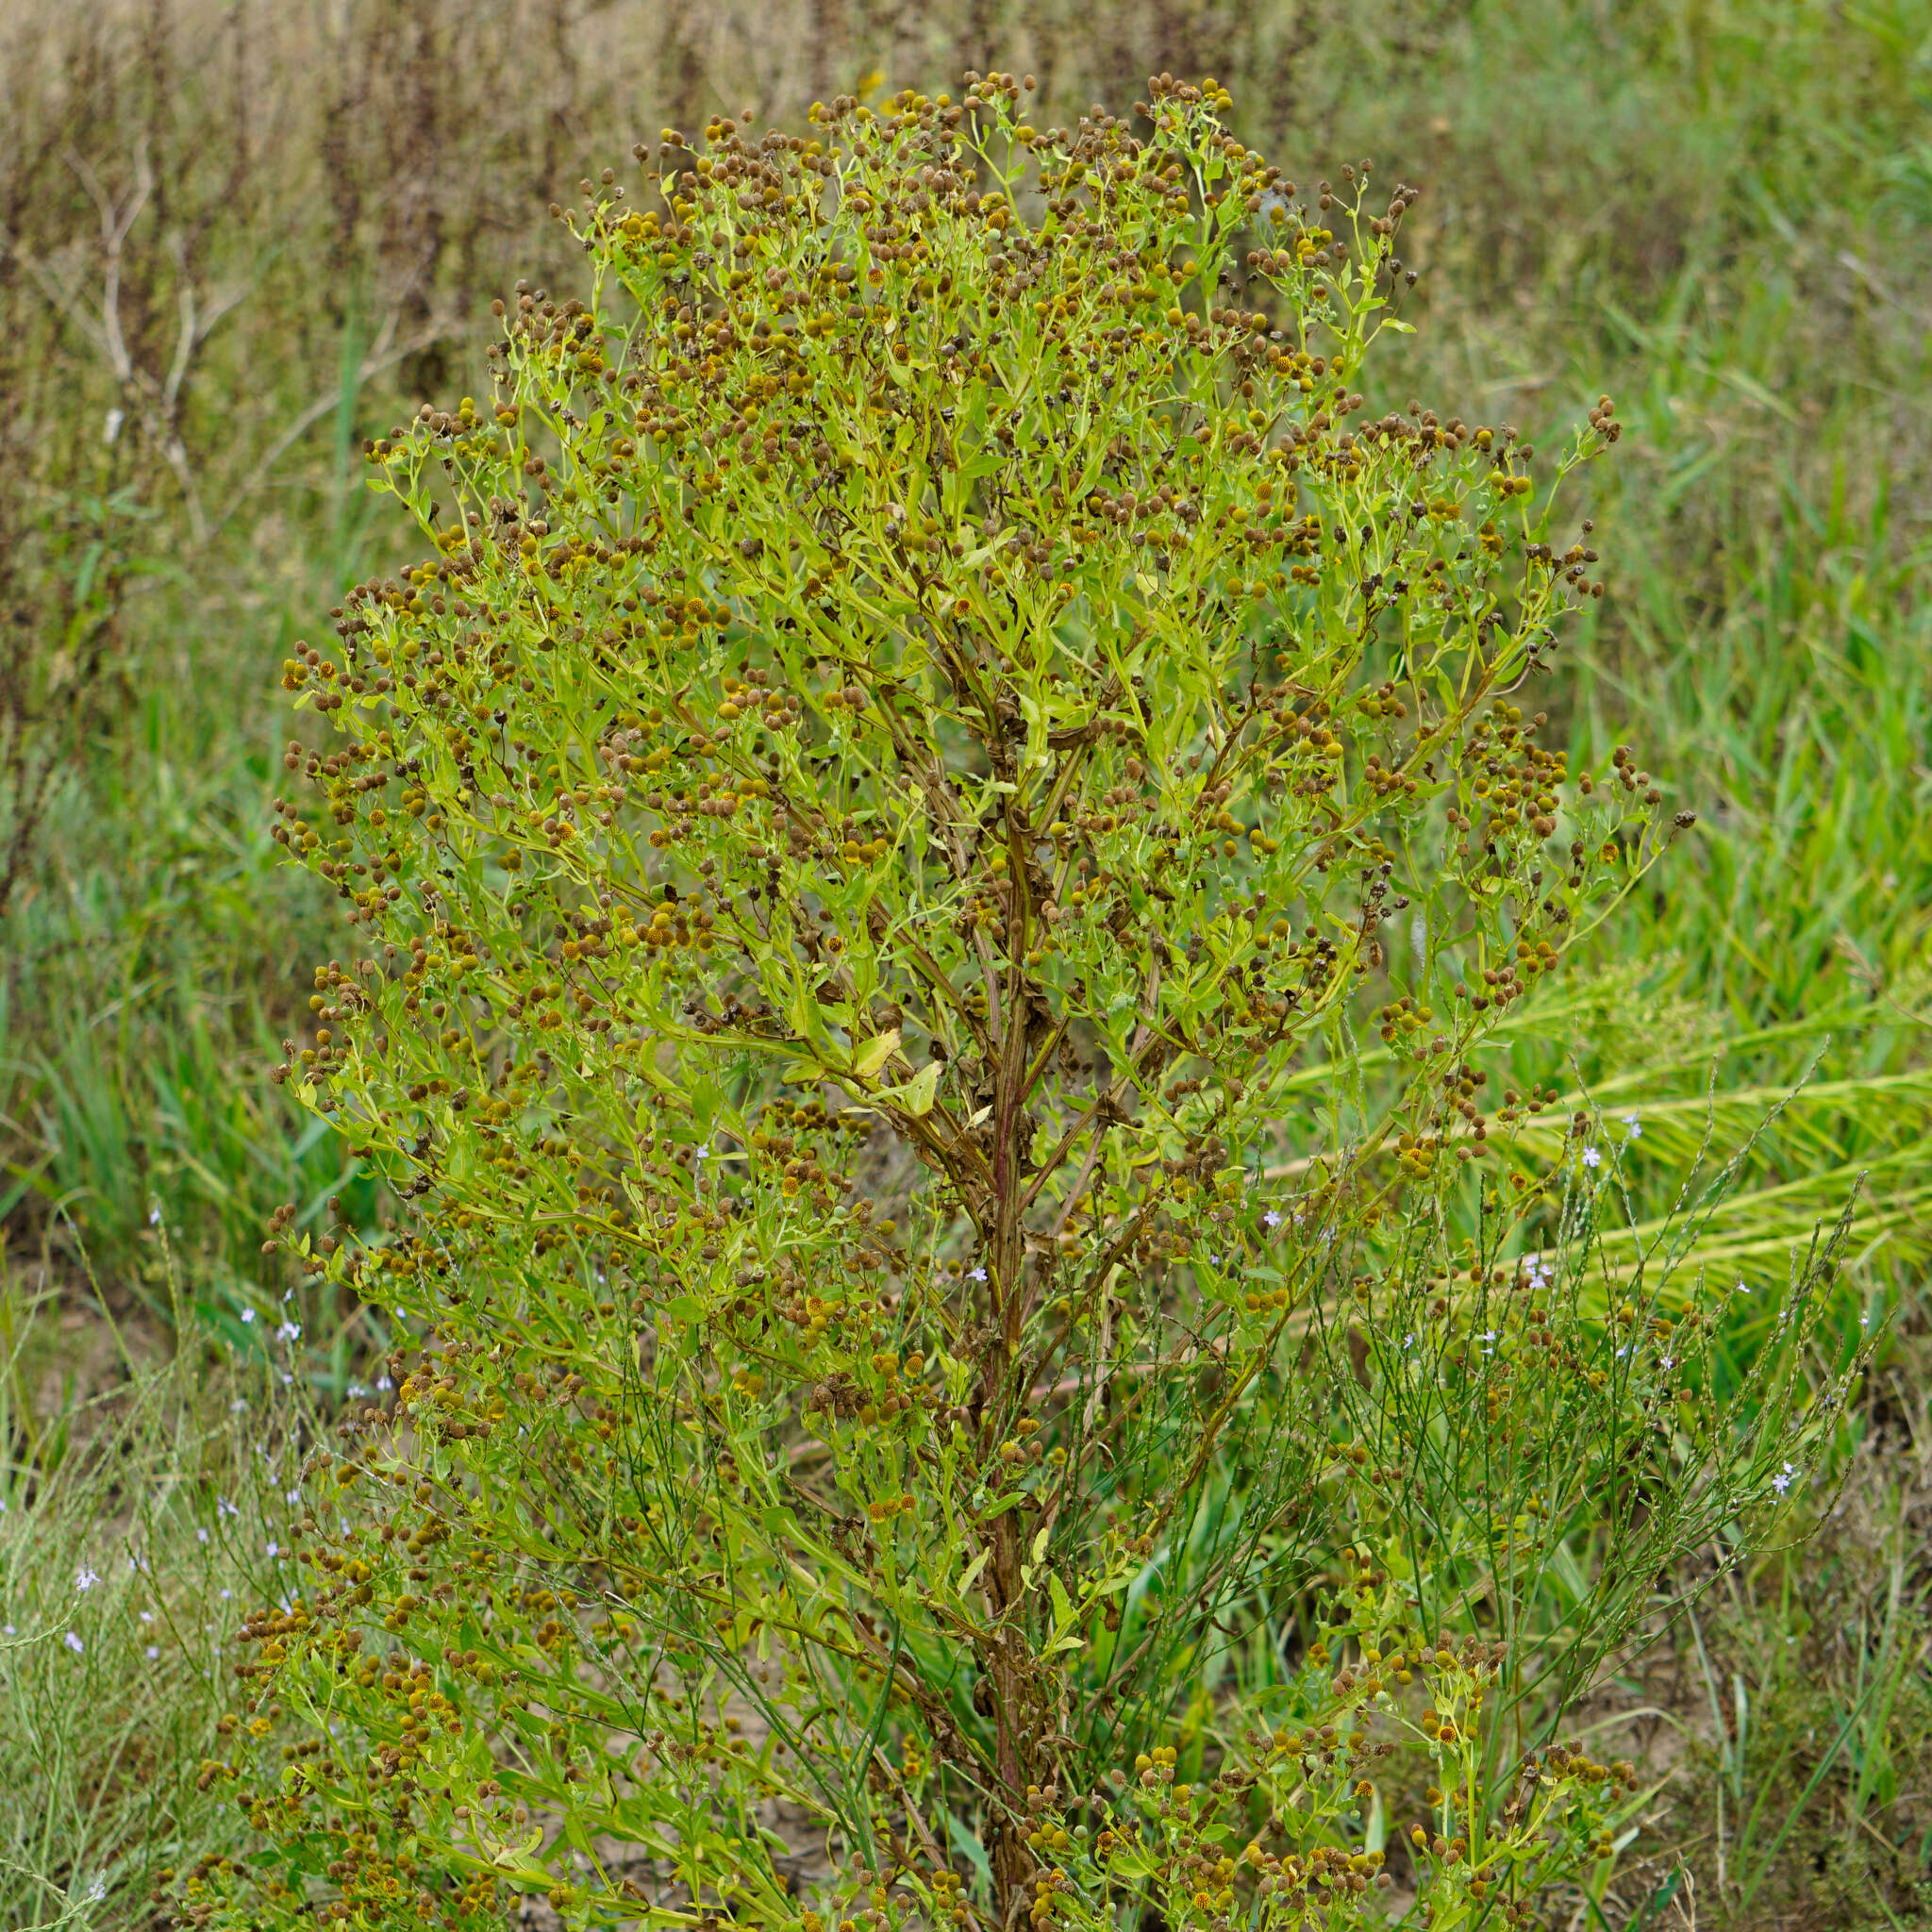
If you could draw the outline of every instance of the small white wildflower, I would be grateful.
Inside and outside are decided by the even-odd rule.
[[[1622,1115],[1622,1121],[1628,1130],[1628,1138],[1633,1140],[1641,1137],[1641,1128],[1640,1116],[1634,1113]]]
[[[1773,1487],[1778,1495],[1783,1496],[1788,1491],[1795,1473],[1790,1460],[1785,1460],[1782,1473],[1773,1477]]]
[[[219,1591],[219,1596],[221,1600],[225,1601],[231,1600],[232,1594],[231,1591],[225,1588]]]
[[[286,1321],[281,1324],[276,1332],[277,1341],[287,1343],[300,1340],[302,1332],[301,1324],[291,1321]]]
[[[392,1379],[385,1373],[378,1377],[375,1386],[379,1391],[389,1391],[393,1386]]]
[[[162,1220],[162,1212],[158,1203],[151,1206],[148,1218],[150,1226],[159,1227]]]
[[[1271,1208],[1265,1212],[1262,1218],[1264,1224],[1272,1229],[1281,1224],[1283,1217],[1277,1210]]]
[[[63,1641],[67,1648],[77,1655],[83,1653],[85,1648],[84,1642],[77,1633],[71,1631],[66,1632]]]
[[[1601,1151],[1594,1146],[1585,1147],[1582,1157],[1583,1162],[1588,1168],[1594,1169],[1601,1164]]]
[[[276,1559],[280,1555],[278,1542],[271,1540],[266,1545],[266,1555],[271,1559]]]
[[[145,1624],[154,1622],[153,1612],[143,1610],[139,1613],[139,1621]]]
[[[146,1646],[145,1655],[146,1658],[151,1661],[158,1659],[159,1654],[158,1647],[155,1645]]]
[[[978,1266],[970,1271],[968,1278],[977,1282],[983,1282],[988,1278],[986,1269],[982,1266]]]
[[[205,1545],[210,1541],[208,1531],[204,1527],[196,1529],[197,1541]]]
[[[75,1586],[78,1591],[85,1591],[98,1584],[101,1580],[98,1574],[84,1563],[76,1574]]]
[[[257,1311],[252,1307],[244,1307],[242,1312],[241,1318],[244,1324],[253,1324],[257,1318]]]
[[[86,1894],[86,1903],[98,1904],[104,1902],[107,1896],[107,1887],[105,1878],[97,1875],[92,1881]]]

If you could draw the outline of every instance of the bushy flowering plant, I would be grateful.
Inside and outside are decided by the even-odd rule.
[[[279,837],[341,890],[358,943],[316,975],[316,1030],[283,1071],[387,1178],[408,1214],[387,1236],[303,1253],[411,1327],[393,1410],[351,1416],[309,1530],[313,1592],[254,1620],[231,1775],[264,1844],[249,1871],[195,1873],[181,1907],[197,1924],[492,1924],[516,1890],[543,1892],[565,1924],[903,1924],[1354,1923],[1393,1902],[1444,1926],[1507,1918],[1605,1854],[1633,1774],[1551,1745],[1569,1701],[1677,1555],[1757,1506],[1805,1417],[1800,1316],[1741,1390],[1720,1386],[1708,1298],[1658,1263],[1607,1287],[1589,1238],[1607,1181],[1575,1157],[1509,1173],[1508,1144],[1547,1096],[1485,1093],[1481,1048],[1669,836],[1658,791],[1624,754],[1603,781],[1570,774],[1526,710],[1571,608],[1601,589],[1507,431],[1365,407],[1359,383],[1405,283],[1393,245],[1413,191],[1299,190],[1228,136],[1219,90],[1158,82],[1132,118],[1035,132],[1003,75],[945,96],[817,109],[807,136],[754,138],[726,120],[641,157],[660,206],[586,183],[584,299],[523,290],[507,311],[491,403],[424,414],[369,450],[375,480],[416,516],[428,554],[347,600],[338,658],[299,650],[286,680],[339,730],[329,750],[290,752],[320,803],[278,805]],[[1554,467],[1557,481],[1617,438],[1606,400]]]

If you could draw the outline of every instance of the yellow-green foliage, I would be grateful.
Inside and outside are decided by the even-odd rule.
[[[836,99],[800,137],[665,134],[639,210],[609,176],[568,220],[589,260],[586,299],[523,290],[506,314],[492,400],[422,413],[367,452],[433,554],[345,601],[339,659],[298,649],[284,682],[339,729],[276,833],[345,898],[365,954],[317,970],[313,1041],[282,1069],[414,1209],[396,1239],[320,1243],[308,1264],[421,1325],[392,1414],[350,1421],[306,1600],[252,1620],[233,1772],[264,1850],[247,1874],[198,1871],[182,1902],[198,1923],[489,1924],[510,1886],[543,1891],[571,1925],[642,1917],[797,1924],[770,1804],[800,1806],[839,1857],[814,1903],[879,1924],[1101,1924],[1138,1898],[1178,1925],[1355,1924],[1393,1874],[1383,1761],[1406,1747],[1429,1772],[1393,1855],[1441,1926],[1477,1924],[1607,1857],[1633,1777],[1550,1740],[1675,1557],[1774,1501],[1844,1391],[1799,1374],[1829,1252],[1807,1267],[1745,1386],[1721,1387],[1710,1340],[1724,1300],[1659,1248],[1604,1294],[1592,1245],[1619,1163],[1583,1116],[1533,1177],[1492,1171],[1547,1095],[1484,1092],[1483,1046],[1595,916],[1656,861],[1672,818],[1634,754],[1577,775],[1537,738],[1566,611],[1601,592],[1587,524],[1571,538],[1510,434],[1417,409],[1366,419],[1355,380],[1400,309],[1403,186],[1298,189],[1224,133],[1218,90],[1161,84],[1133,120],[1035,131],[1018,82],[995,74],[947,98]],[[1204,1696],[1218,1659],[1246,1646],[1257,1672],[1242,1696]],[[1617,440],[1606,397],[1550,480]],[[1453,1611],[1486,1637],[1430,1640]]]

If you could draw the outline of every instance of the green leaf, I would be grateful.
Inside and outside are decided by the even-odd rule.
[[[1074,1607],[1058,1573],[1049,1573],[1049,1593],[1053,1607],[1054,1623],[1057,1634],[1063,1634],[1074,1621],[1075,1613]]]
[[[934,1059],[919,1071],[912,1080],[896,1087],[878,1090],[875,1097],[916,1117],[922,1117],[930,1112],[935,1101],[937,1087],[941,1069],[941,1063]]]
[[[990,1857],[979,1837],[948,1809],[942,1808],[941,1814],[945,1825],[948,1844],[964,1852],[979,1875],[983,1886],[990,1891],[992,1885],[992,1874]]]
[[[852,1072],[861,1078],[871,1078],[900,1045],[901,1036],[898,1029],[874,1036],[854,1058]]]

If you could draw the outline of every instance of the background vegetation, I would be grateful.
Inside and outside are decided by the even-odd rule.
[[[220,1845],[224,1816],[194,1775],[219,1705],[200,1664],[101,1678],[77,1577],[187,1469],[196,1476],[139,1545],[162,1594],[205,1591],[210,1626],[258,1545],[217,1540],[220,1456],[275,1403],[341,1404],[387,1338],[302,1295],[259,1252],[269,1214],[381,1216],[342,1145],[295,1111],[267,1075],[341,930],[306,875],[278,869],[266,826],[291,724],[276,681],[287,648],[403,538],[361,489],[360,438],[475,387],[492,294],[574,271],[546,207],[661,125],[749,107],[768,125],[870,75],[941,87],[969,65],[1036,73],[1046,118],[1132,99],[1158,69],[1226,82],[1238,129],[1299,177],[1363,158],[1424,190],[1403,237],[1418,282],[1412,392],[1543,439],[1609,391],[1628,427],[1597,516],[1611,585],[1554,699],[1575,761],[1628,740],[1701,820],[1643,899],[1600,930],[1596,988],[1544,1029],[1532,1071],[1640,1118],[1661,1208],[1714,1104],[1727,1129],[1757,1120],[1810,1074],[1757,1147],[1724,1254],[1773,1301],[1790,1241],[1863,1183],[1843,1324],[1891,1326],[1834,1491],[1800,1500],[1801,1549],[1763,1564],[1632,1666],[1616,1709],[1661,1777],[1654,1823],[1598,1907],[1607,1923],[1904,1925],[1927,1919],[1926,1455],[1927,908],[1932,905],[1928,483],[1932,476],[1932,6],[1724,0],[1369,0],[1225,6],[591,6],[564,4],[107,5],[8,8],[0,53],[0,1203],[5,1214],[5,1612],[0,1760],[33,1830],[0,1846],[0,1920],[25,1924],[138,1923],[154,1872]],[[210,1391],[208,1361],[241,1363],[247,1392]]]

